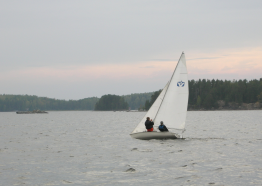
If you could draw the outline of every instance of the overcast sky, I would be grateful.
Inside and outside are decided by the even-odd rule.
[[[105,94],[111,94],[122,95],[155,91],[163,88],[171,76],[182,51],[185,52],[189,74],[189,79],[257,79],[262,78],[262,0],[206,0],[200,1],[156,0],[120,0],[94,1],[80,0],[76,1],[60,0],[26,1],[0,0],[0,94],[24,94],[41,96],[59,99],[80,99],[94,96],[99,97]]]

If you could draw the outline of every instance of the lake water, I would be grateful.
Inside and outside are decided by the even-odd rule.
[[[262,110],[256,111],[192,111],[187,114],[186,128],[184,139],[174,140],[151,140],[147,141],[134,139],[129,136],[145,113],[141,112],[103,112],[81,111],[48,112],[50,114],[34,114],[30,115],[10,113],[0,113],[0,184],[5,186],[14,185],[162,185],[234,185],[238,186],[257,185],[262,185]]]

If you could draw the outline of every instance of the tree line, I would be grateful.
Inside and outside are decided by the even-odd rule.
[[[245,79],[243,80],[235,80],[231,81],[225,80],[226,81],[218,80],[206,80],[206,79],[195,81],[193,80],[189,81],[189,105],[193,105],[204,108],[209,109],[213,107],[218,109],[218,100],[224,100],[227,106],[229,102],[240,103],[238,104],[247,103],[253,103],[261,101],[259,96],[262,92],[262,78],[259,80],[254,79],[249,81]]]
[[[138,93],[127,95],[120,96],[114,95],[110,95],[110,94],[102,96],[95,105],[94,110],[130,110],[128,109],[135,110],[144,110],[144,105],[151,97],[154,93],[152,92],[148,92],[150,93]]]
[[[25,111],[29,110],[30,111],[38,109],[41,110],[93,110],[96,103],[99,99],[100,98],[94,97],[77,100],[68,100],[70,101],[55,99],[45,97],[41,97],[28,95],[7,95],[3,94],[5,95],[0,95],[0,110],[1,112],[6,111]]]
[[[25,111],[29,110],[30,111],[38,109],[41,110],[99,110],[108,110],[108,108],[115,110],[120,110],[135,109],[142,108],[145,103],[150,97],[154,93],[140,93],[128,95],[118,96],[122,98],[121,100],[115,99],[115,96],[109,96],[109,99],[105,96],[100,98],[94,97],[87,98],[78,100],[63,100],[55,99],[44,97],[40,97],[33,95],[12,95],[0,94],[0,112],[9,111]],[[116,106],[119,105],[118,101],[121,101],[122,106]],[[96,103],[102,98],[103,98],[99,104]],[[127,105],[123,104],[123,99],[127,104]],[[112,102],[109,105],[109,100]]]
[[[116,110],[127,110],[129,109],[129,105],[128,104],[124,99],[123,97],[115,95],[111,95],[110,94],[102,96],[99,100],[95,105],[95,110],[103,111]]]
[[[150,92],[146,93],[137,93],[129,95],[124,95],[123,97],[126,102],[127,102],[131,110],[143,109],[144,105],[146,102],[146,101],[150,99],[152,94],[153,94],[153,92]]]
[[[39,109],[40,110],[101,110],[105,109],[118,110],[122,110],[129,108],[133,110],[136,109],[148,110],[162,90],[157,90],[159,91],[152,92],[119,96],[115,97],[115,95],[102,97],[100,98],[94,97],[77,100],[63,100],[26,95],[0,95],[0,111],[22,111]],[[195,108],[203,108],[205,109],[218,108],[218,100],[224,100],[226,105],[231,102],[238,103],[253,103],[258,102],[262,103],[262,78],[260,80],[254,79],[249,81],[245,79],[243,80],[211,80],[207,79],[189,80],[189,106]],[[98,103],[101,98],[101,103]],[[121,105],[123,106],[116,106]]]
[[[260,80],[254,79],[249,81],[245,79],[243,80],[232,80],[234,81],[226,80],[213,80],[215,79],[209,80],[210,79],[189,80],[189,99],[188,103],[190,107],[197,108],[202,108],[206,109],[217,108],[219,107],[218,102],[220,100],[226,101],[225,102],[226,107],[230,102],[242,104],[243,103],[253,103],[258,102],[262,103],[262,77]],[[161,91],[161,90],[156,92],[151,96],[151,100],[146,102],[143,109],[148,110],[154,102],[156,98],[157,98]]]

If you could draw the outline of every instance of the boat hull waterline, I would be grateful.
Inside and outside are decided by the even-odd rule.
[[[155,131],[151,132],[144,132],[134,133],[130,134],[130,136],[136,139],[146,140],[155,139],[176,139],[180,138],[178,134],[173,133],[169,132],[158,132]]]

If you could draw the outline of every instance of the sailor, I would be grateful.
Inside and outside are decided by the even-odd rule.
[[[168,131],[167,127],[163,124],[163,121],[161,121],[159,126],[158,129],[162,132],[168,132]]]
[[[151,118],[151,121],[149,116],[148,118],[147,116],[147,120],[145,122],[145,126],[148,132],[152,132],[153,131],[153,127],[154,123]]]

